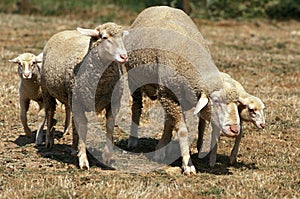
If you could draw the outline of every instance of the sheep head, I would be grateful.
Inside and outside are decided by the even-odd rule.
[[[238,135],[240,130],[240,118],[239,118],[237,105],[238,97],[235,87],[230,87],[233,85],[227,85],[227,82],[224,82],[224,87],[219,90],[213,91],[209,94],[208,98],[206,94],[202,93],[195,110],[195,114],[201,111],[202,117],[207,119],[209,118],[214,125],[221,129],[224,134],[230,137],[234,137]]]
[[[9,62],[18,64],[18,72],[21,77],[22,78],[27,80],[32,78],[34,74],[34,69],[40,66],[37,64],[42,63],[42,59],[43,55],[42,53],[37,56],[31,53],[24,53],[11,60],[9,60]]]
[[[100,25],[94,29],[86,29],[78,27],[77,29],[81,34],[92,37],[96,41],[93,43],[93,47],[97,47],[98,46],[106,51],[108,56],[112,56],[117,63],[125,63],[128,59],[126,50],[123,43],[123,37],[127,35],[129,31],[124,31],[122,27],[114,23],[111,22]]]
[[[245,121],[251,122],[259,128],[264,128],[265,124],[264,107],[265,109],[264,103],[258,98],[254,96],[241,97],[240,95],[239,100],[239,104],[238,106],[241,119],[242,119]]]

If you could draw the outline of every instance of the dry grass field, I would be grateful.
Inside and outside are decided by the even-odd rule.
[[[71,135],[66,135],[62,138],[55,140],[55,147],[51,150],[45,149],[43,146],[36,148],[32,140],[26,137],[19,118],[18,89],[19,78],[17,72],[17,66],[7,61],[24,52],[32,52],[36,54],[41,52],[46,42],[54,33],[79,26],[88,27],[95,27],[98,22],[91,20],[65,19],[61,17],[46,17],[0,14],[0,69],[1,73],[0,84],[0,102],[1,106],[0,123],[0,198],[202,198],[300,198],[300,46],[300,21],[281,22],[260,20],[252,21],[224,21],[214,22],[202,20],[195,21],[203,35],[209,42],[212,55],[219,69],[228,73],[234,78],[243,84],[247,91],[261,98],[266,106],[266,129],[258,130],[251,124],[244,124],[244,135],[240,148],[237,163],[231,166],[228,157],[234,142],[230,139],[222,137],[215,167],[209,168],[207,159],[197,159],[195,145],[192,145],[193,161],[197,169],[197,175],[185,176],[180,173],[179,164],[164,166],[157,170],[146,173],[128,173],[118,170],[106,170],[94,163],[89,171],[77,169],[77,158],[70,155]],[[36,131],[36,119],[37,107],[32,103],[29,112],[29,123],[32,129]],[[58,121],[57,130],[63,130],[64,112],[62,107],[58,106],[56,117]],[[118,22],[128,26],[135,16],[131,16]],[[121,139],[116,134],[115,143]]]

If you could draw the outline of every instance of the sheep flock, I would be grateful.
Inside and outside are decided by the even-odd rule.
[[[251,122],[259,129],[263,129],[265,125],[264,104],[261,99],[248,93],[244,87],[229,75],[219,70],[212,58],[207,42],[191,18],[181,10],[164,6],[155,6],[143,10],[128,29],[113,22],[104,23],[94,28],[80,28],[58,32],[49,38],[41,54],[37,55],[25,52],[8,61],[17,65],[20,78],[19,90],[20,118],[26,136],[32,137],[32,130],[28,127],[26,114],[28,110],[30,100],[37,101],[41,111],[36,115],[39,117],[35,143],[38,147],[44,143],[46,148],[51,151],[55,144],[54,134],[56,121],[55,114],[57,103],[64,104],[66,115],[64,133],[72,132],[72,145],[70,155],[77,156],[79,169],[90,169],[90,164],[87,153],[91,131],[89,114],[105,123],[106,128],[104,134],[101,138],[104,143],[96,158],[106,165],[111,167],[114,159],[114,143],[113,134],[116,126],[116,118],[122,106],[121,98],[129,97],[131,109],[127,148],[131,152],[143,146],[139,138],[140,120],[145,98],[158,102],[163,109],[164,115],[159,116],[164,124],[161,136],[150,158],[153,162],[172,163],[164,161],[175,152],[179,154],[177,158],[182,157],[182,172],[186,175],[195,174],[197,169],[191,159],[190,144],[194,133],[197,137],[198,158],[209,156],[209,163],[211,167],[215,166],[218,143],[221,135],[236,139],[230,157],[230,164],[235,163],[243,133],[242,122]],[[179,150],[168,143],[175,139],[179,145]],[[125,88],[129,88],[130,96],[122,95]],[[105,109],[105,119],[99,117]],[[45,136],[43,129],[46,125]]]

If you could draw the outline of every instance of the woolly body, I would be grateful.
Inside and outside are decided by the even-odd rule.
[[[151,99],[158,99],[164,108],[167,114],[163,136],[157,148],[160,148],[170,137],[173,128],[175,129],[183,143],[187,143],[188,135],[184,121],[182,121],[182,112],[195,107],[200,96],[204,94],[210,97],[213,92],[219,92],[222,102],[236,104],[238,97],[237,93],[234,88],[230,89],[222,89],[223,85],[219,76],[219,72],[211,58],[206,42],[197,28],[190,18],[183,12],[177,9],[162,6],[149,8],[141,12],[131,26],[129,37],[125,41],[126,48],[129,52],[129,61],[127,65],[129,86],[132,91],[138,88],[133,94],[132,114],[134,123],[131,127],[131,136],[129,140],[129,147],[136,144],[133,137],[137,137],[137,129],[141,112],[142,104],[142,97],[141,90],[147,94]],[[183,158],[183,168],[186,173],[194,172],[193,166],[189,159],[188,148],[182,145],[181,150]],[[201,112],[205,112],[204,117],[208,118],[212,113],[212,105],[210,102]],[[232,122],[237,118],[237,112],[233,117]],[[132,69],[137,70],[137,73],[130,73]]]

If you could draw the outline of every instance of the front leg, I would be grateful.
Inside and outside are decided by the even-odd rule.
[[[27,112],[29,108],[30,101],[29,99],[25,99],[21,94],[20,96],[20,100],[19,98],[20,106],[20,119],[23,126],[24,131],[27,137],[31,137],[32,135],[31,129],[28,127],[27,120]]]
[[[111,108],[106,108],[106,143],[102,156],[103,162],[108,165],[110,164],[111,156],[112,158],[113,148],[113,134],[115,122],[113,117]]]
[[[73,152],[75,152],[77,147],[78,151],[78,154],[77,154],[79,161],[79,165],[80,169],[89,169],[89,164],[87,156],[86,147],[86,143],[85,145],[86,140],[87,130],[87,117],[85,116],[85,112],[81,110],[75,110],[75,107],[74,110],[72,119],[73,137],[73,142],[72,146]],[[78,104],[77,106],[73,106],[78,108]]]
[[[203,144],[203,140],[205,128],[206,126],[206,122],[203,118],[199,117],[198,130],[198,135],[197,146],[198,154],[201,150],[201,148]]]
[[[189,146],[188,131],[186,126],[182,121],[182,123],[177,133],[180,147],[182,159],[182,165],[183,173],[186,175],[195,174],[196,172],[196,170],[191,160]]]
[[[211,149],[209,157],[209,163],[210,167],[214,167],[216,163],[217,153],[218,144],[218,140],[220,135],[220,129],[215,125],[211,124],[212,126],[212,130],[211,143],[211,147],[210,147]]]
[[[239,146],[241,141],[242,135],[243,137],[242,126],[242,120],[240,123],[240,132],[238,136],[236,137],[234,146],[231,152],[230,159],[230,164],[234,164],[232,163],[236,162],[237,154],[238,154]]]

